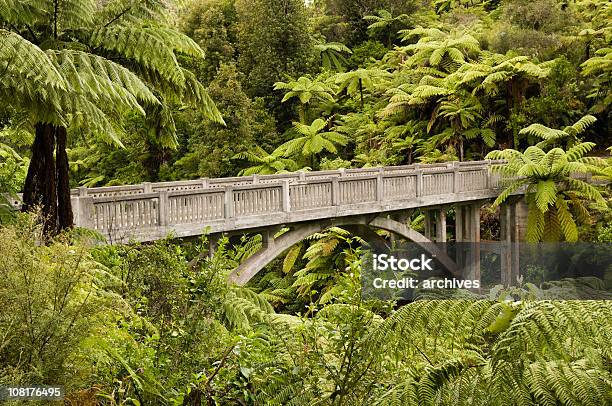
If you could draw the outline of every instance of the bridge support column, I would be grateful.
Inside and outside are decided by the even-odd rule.
[[[446,241],[447,228],[446,227],[446,210],[442,208],[443,209],[432,210],[428,210],[424,211],[424,235],[427,239],[441,243],[445,243]]]
[[[275,234],[275,230],[271,230],[267,229],[263,231],[262,230],[261,236],[262,234],[262,249],[265,249],[273,247],[275,243],[274,236]]]
[[[456,256],[455,260],[459,269],[462,270],[465,266],[465,260],[464,251],[462,245],[464,241],[464,207],[459,205],[455,206],[455,232],[456,252]]]
[[[437,214],[436,221],[436,243],[445,243],[447,238],[446,217],[446,209],[440,209]]]
[[[424,216],[424,234],[427,239],[431,240],[434,238],[432,238],[434,231],[434,212],[431,210],[426,210],[423,212]]]
[[[481,276],[481,271],[480,267],[481,263],[480,240],[480,205],[477,204],[468,206],[469,212],[469,237],[470,247],[469,245],[470,265],[468,279],[480,280]]]
[[[507,286],[514,285],[520,276],[520,257],[519,242],[525,241],[527,220],[527,207],[523,199],[500,205],[500,241],[502,242],[501,257],[501,281],[503,285]]]
[[[455,207],[455,240],[457,244],[456,249],[457,256],[456,261],[459,269],[463,269],[463,277],[467,279],[480,279],[480,204],[474,204],[472,205],[459,205]]]

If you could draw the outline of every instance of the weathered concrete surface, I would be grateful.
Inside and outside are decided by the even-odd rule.
[[[240,232],[282,225],[359,215],[375,214],[426,207],[436,208],[450,204],[477,201],[494,197],[498,194],[500,185],[498,177],[492,173],[490,161],[359,169],[217,179],[203,179],[192,181],[169,182],[74,190],[72,199],[76,225],[98,231],[111,243],[124,243],[131,240],[148,241],[164,238],[169,234],[179,237],[197,236],[206,233]]]
[[[368,216],[348,216],[334,219],[330,221],[313,221],[294,225],[293,229],[285,233],[276,239],[269,240],[266,246],[243,262],[230,276],[229,280],[239,285],[244,285],[255,275],[269,263],[288,249],[311,235],[322,231],[331,226],[351,227],[354,232],[359,232],[364,239],[371,237],[369,233],[376,229],[386,230],[418,244],[438,260],[447,269],[457,275],[457,267],[452,259],[436,246],[431,240],[404,224],[390,218],[381,216],[376,217]]]

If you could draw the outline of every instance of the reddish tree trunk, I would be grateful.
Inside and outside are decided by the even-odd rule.
[[[58,221],[59,229],[62,230],[73,227],[73,214],[71,204],[71,199],[69,181],[69,165],[66,148],[67,131],[65,127],[56,127],[56,158],[57,180],[58,215]]]
[[[59,231],[72,226],[72,211],[70,201],[70,196],[68,166],[68,161],[66,153],[66,129],[62,127],[56,127],[50,124],[37,123],[35,127],[35,138],[32,148],[32,155],[24,187],[22,212],[40,208],[43,219],[43,232],[49,236],[55,235]],[[55,158],[54,151],[57,156],[57,168]]]

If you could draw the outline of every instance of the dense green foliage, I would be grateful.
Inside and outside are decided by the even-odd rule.
[[[255,153],[258,147],[273,156],[276,148],[298,135],[291,123],[299,121],[309,126],[318,117],[328,122],[327,130],[345,134],[349,140],[347,147],[323,153],[321,161],[337,161],[336,165],[368,166],[481,158],[493,149],[511,147],[520,151],[538,140],[522,129],[535,122],[551,128],[562,128],[591,113],[598,120],[581,135],[582,140],[597,142],[599,152],[609,137],[610,94],[608,45],[611,34],[605,18],[599,17],[610,12],[604,1],[564,5],[550,0],[533,2],[509,1],[492,4],[435,3],[435,14],[428,7],[393,1],[367,1],[363,2],[321,1],[305,7],[301,1],[244,3],[230,0],[193,1],[179,13],[178,27],[194,39],[207,57],[203,59],[180,58],[206,87],[227,123],[227,128],[208,121],[199,111],[178,106],[171,108],[171,118],[177,130],[178,147],[172,148],[154,133],[142,130],[147,122],[136,116],[127,117],[124,151],[96,142],[74,139],[70,148],[71,160],[81,163],[73,166],[74,183],[93,185],[131,183],[146,180],[169,180],[208,176],[234,175],[249,166],[248,160],[232,159],[236,154]],[[297,169],[313,165],[297,156],[283,156],[298,161]],[[204,155],[209,158],[203,163],[198,158]]]
[[[232,159],[237,154],[275,154],[276,148],[298,135],[291,123],[298,122],[308,125],[320,118],[328,122],[326,130],[346,134],[348,146],[323,153],[320,160],[334,166],[366,166],[481,158],[493,149],[511,147],[520,151],[538,140],[532,133],[520,131],[535,122],[550,128],[564,128],[589,113],[598,120],[582,134],[580,139],[597,143],[596,153],[608,143],[610,106],[609,7],[605,1],[566,4],[555,0],[486,2],[436,2],[431,6],[390,0],[346,1],[327,0],[305,5],[300,0],[243,2],[235,0],[197,0],[178,10],[178,20],[163,19],[195,41],[178,47],[176,61],[189,70],[216,103],[228,126],[223,126],[207,120],[207,112],[187,107],[166,93],[177,88],[147,81],[148,86],[162,92],[166,106],[163,114],[153,114],[146,103],[147,118],[139,117],[137,105],[116,104],[121,110],[120,124],[124,149],[99,142],[98,138],[71,137],[68,141],[73,185],[107,185],[147,181],[234,175],[249,166],[248,160]],[[1,114],[7,118],[3,141],[25,156],[18,134],[29,131],[22,118],[10,110]],[[149,55],[151,68],[162,72],[160,55]],[[283,156],[297,161],[299,169],[313,165],[299,156]],[[80,130],[71,124],[71,132],[96,131],[91,126]],[[136,42],[129,44],[132,53],[141,48]],[[139,11],[129,11],[136,19],[143,18]],[[110,26],[132,19],[123,16]],[[16,17],[7,11],[6,22]],[[115,132],[101,131],[106,138]],[[18,32],[29,38],[26,28]]]
[[[46,246],[36,244],[42,229],[26,215],[13,226],[0,228],[0,338],[0,384],[36,383],[65,384],[69,401],[79,404],[133,405],[156,404],[194,405],[209,404],[302,404],[356,405],[365,402],[380,405],[476,404],[481,405],[532,404],[555,405],[600,405],[610,403],[611,301],[536,301],[508,302],[492,300],[417,301],[393,311],[390,303],[361,300],[359,274],[361,266],[359,252],[346,250],[334,260],[347,273],[336,276],[332,292],[299,277],[294,285],[309,296],[319,288],[323,294],[312,300],[302,315],[278,314],[267,300],[273,301],[274,294],[227,286],[224,279],[247,247],[238,244],[231,250],[223,240],[213,257],[193,256],[208,245],[204,241],[181,246],[164,241],[148,246],[92,247],[60,238]],[[344,232],[315,236],[319,251]]]

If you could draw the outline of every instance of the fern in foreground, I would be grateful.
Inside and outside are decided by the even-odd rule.
[[[273,375],[266,385],[258,388],[260,404],[343,405],[535,405],[603,405],[612,402],[612,383],[609,364],[612,359],[612,301],[547,301],[506,303],[489,301],[453,300],[414,302],[403,307],[384,320],[359,305],[336,304],[325,307],[312,319],[291,325],[275,336],[287,345],[280,348],[283,355],[300,362],[291,369]]]

